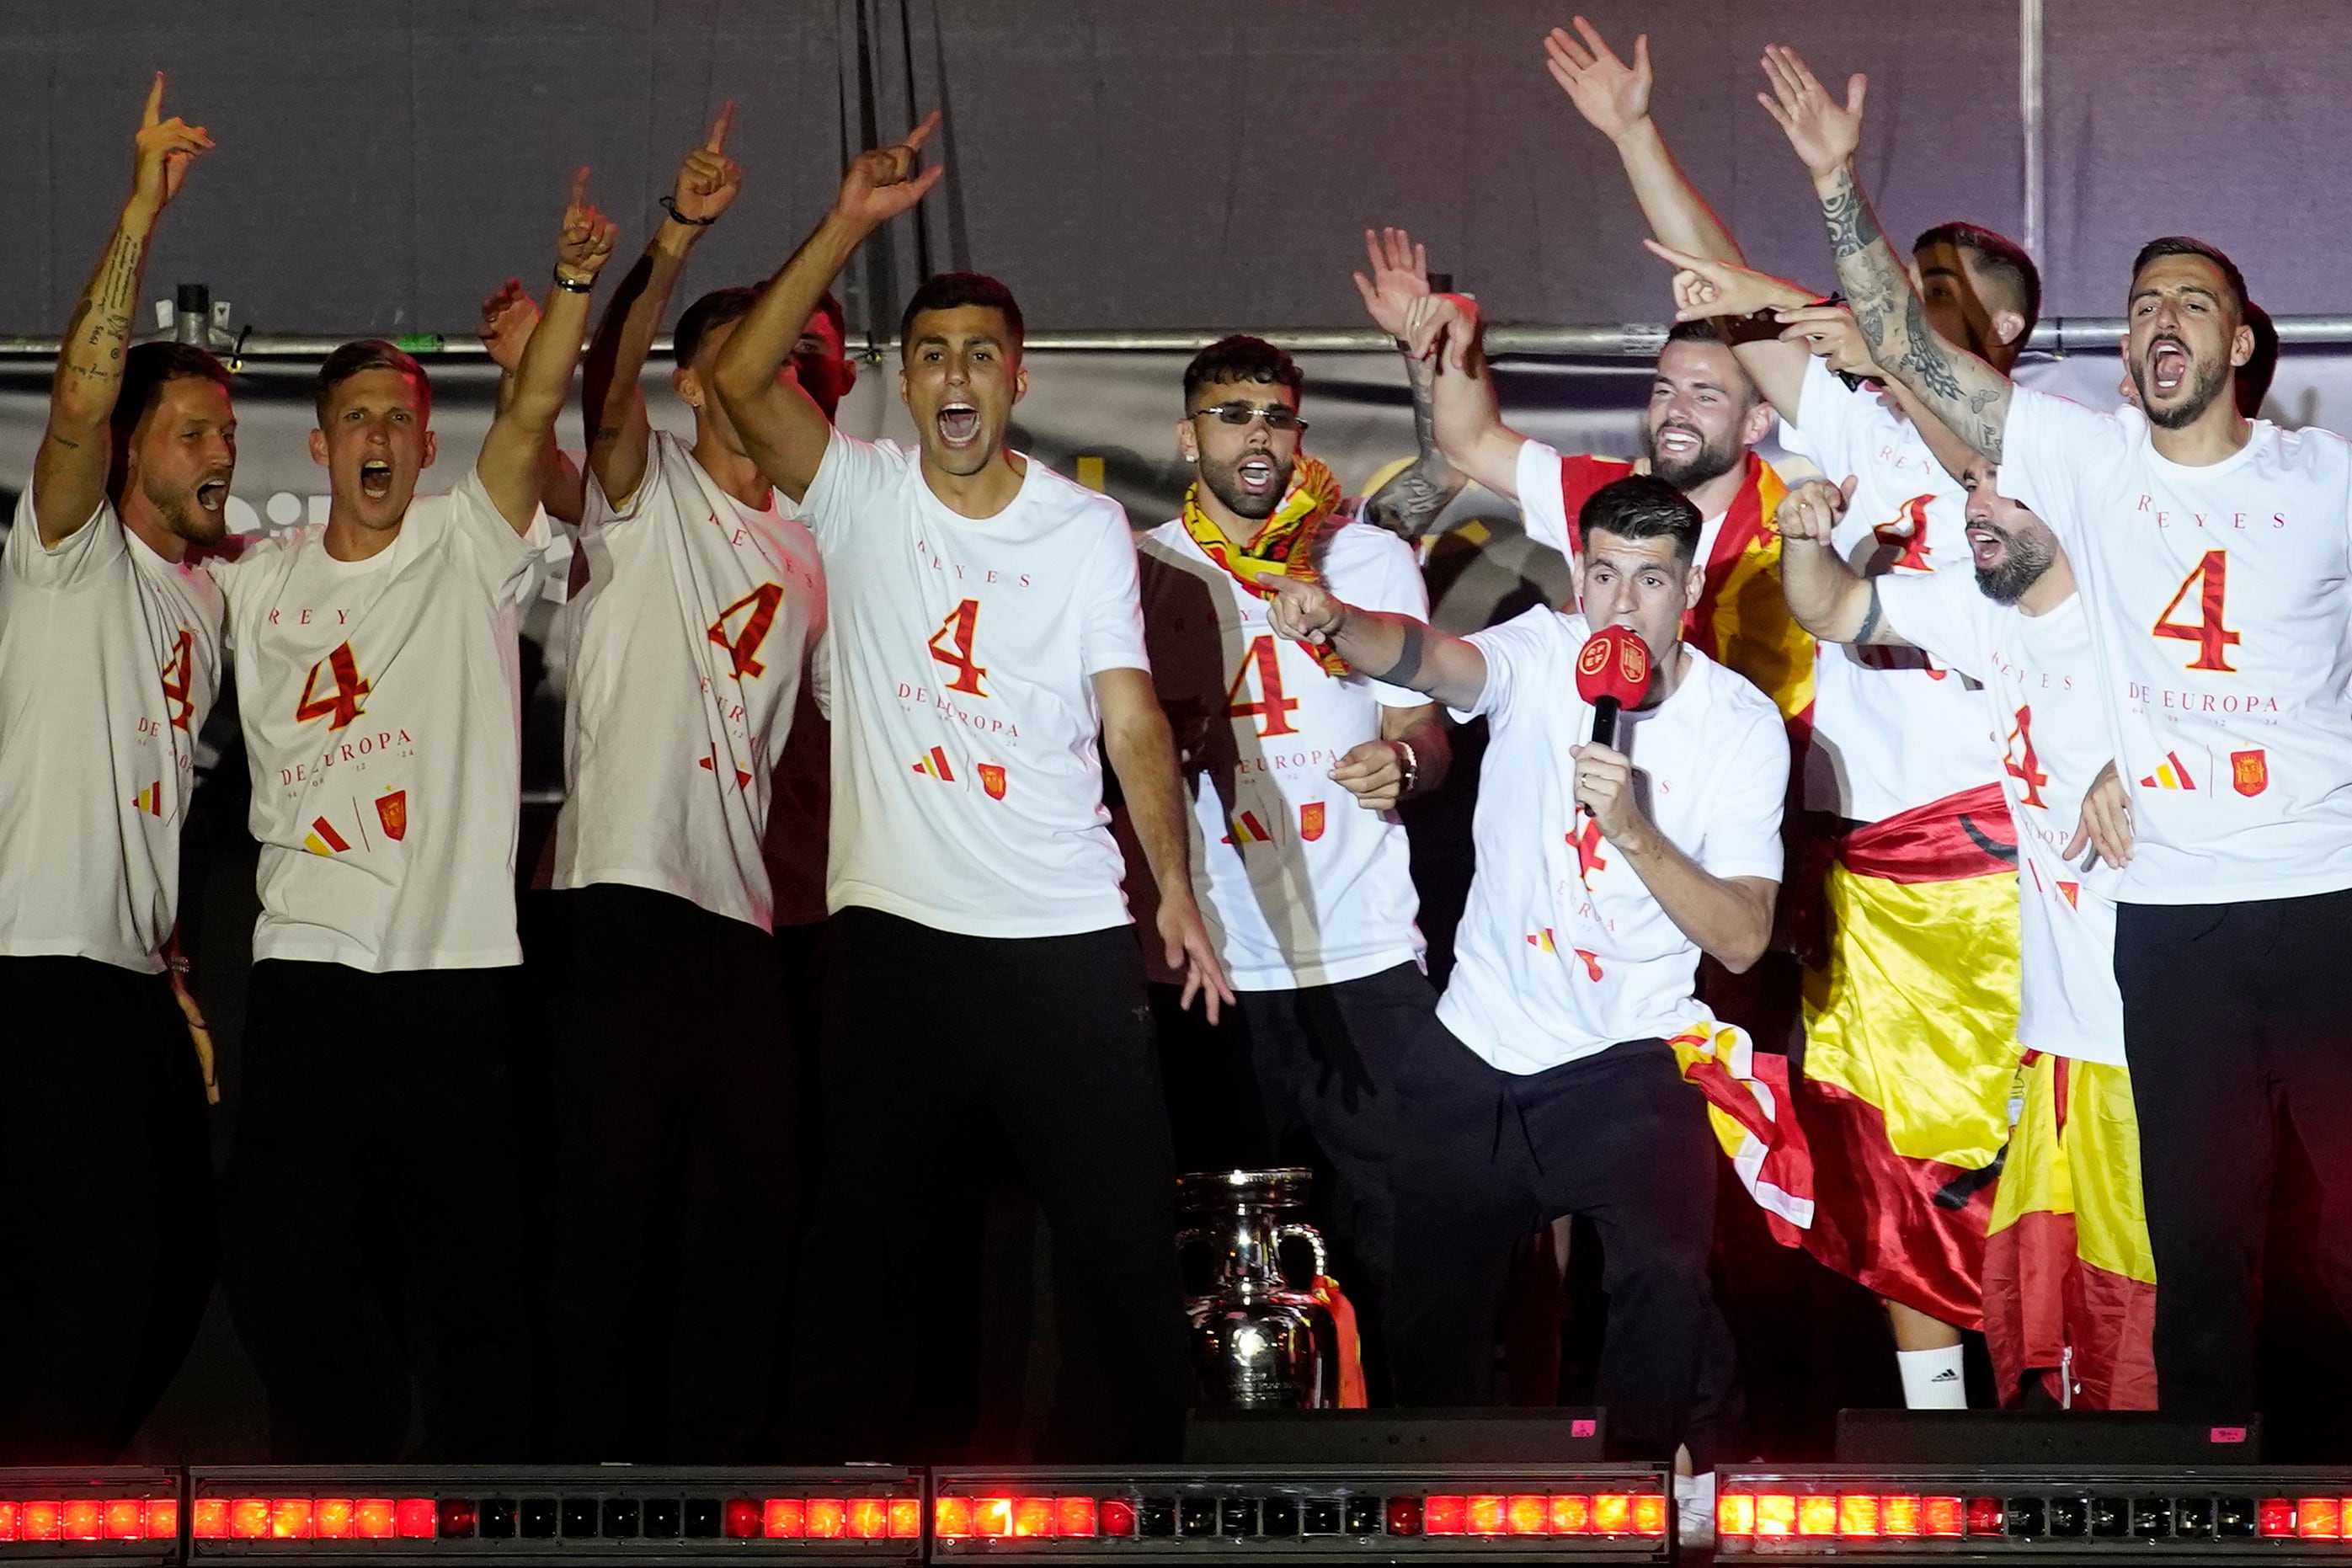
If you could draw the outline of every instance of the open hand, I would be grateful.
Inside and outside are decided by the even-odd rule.
[[[2115,763],[2111,759],[2102,769],[2084,796],[2077,831],[2061,854],[2065,860],[2075,861],[2088,845],[2095,849],[2095,858],[2119,868],[2129,864],[2132,857],[2133,833],[2128,794],[2121,783]]]
[[[510,278],[483,302],[477,334],[496,364],[508,374],[516,371],[541,314],[537,302],[525,291],[519,279]]]
[[[1857,477],[1850,476],[1839,486],[1819,479],[1805,481],[1784,497],[1775,513],[1774,525],[1784,540],[1795,540],[1827,546],[1857,487]]]
[[[585,194],[590,170],[584,165],[575,174],[559,237],[557,268],[574,282],[593,279],[612,257],[617,226],[593,205]]]
[[[1633,65],[1627,67],[1583,16],[1571,18],[1579,37],[1555,26],[1545,39],[1548,69],[1589,124],[1614,142],[1648,117],[1653,76],[1645,34],[1635,38]]]
[[[1458,373],[1467,373],[1471,354],[1480,334],[1480,314],[1476,302],[1465,295],[1433,294],[1412,301],[1406,317],[1406,351],[1413,359],[1425,360],[1442,353],[1442,363]]]
[[[1819,178],[1835,172],[1852,159],[1860,142],[1868,79],[1858,72],[1849,79],[1846,103],[1839,105],[1795,50],[1782,45],[1769,45],[1761,63],[1773,90],[1759,94],[1759,100],[1782,130],[1811,174]]]
[[[1275,634],[1286,639],[1321,646],[1340,624],[1344,606],[1320,584],[1310,584],[1286,577],[1276,581],[1275,596],[1268,602],[1268,621]]]
[[[705,143],[689,153],[680,168],[671,198],[682,221],[714,220],[730,207],[740,190],[741,173],[739,165],[724,155],[724,145],[735,107],[731,99],[723,105]]]
[[[177,115],[166,120],[159,118],[166,83],[164,74],[159,70],[153,78],[134,142],[134,171],[132,204],[153,216],[176,196],[190,163],[214,148],[213,141],[204,128],[187,126]]]
[[[1395,340],[1406,337],[1406,317],[1412,301],[1429,296],[1425,247],[1413,242],[1406,230],[1390,226],[1376,232],[1368,228],[1364,235],[1371,276],[1358,271],[1353,277],[1367,310],[1377,325]]]
[[[860,153],[849,165],[835,205],[835,212],[871,228],[914,207],[944,174],[944,164],[916,172],[921,148],[941,121],[941,112],[936,110],[896,145]]]
[[[1164,960],[1169,970],[1184,975],[1179,1007],[1188,1011],[1196,994],[1202,997],[1206,1021],[1213,1026],[1219,1021],[1221,1007],[1234,1005],[1235,995],[1195,900],[1188,888],[1172,898],[1164,895],[1160,902],[1156,923],[1164,944]]]

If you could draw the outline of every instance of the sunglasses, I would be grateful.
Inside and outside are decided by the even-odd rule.
[[[1262,419],[1270,431],[1303,431],[1309,426],[1293,407],[1277,405],[1258,407],[1244,402],[1231,402],[1195,411],[1189,417],[1213,416],[1223,424],[1238,426],[1246,426],[1254,419]]]

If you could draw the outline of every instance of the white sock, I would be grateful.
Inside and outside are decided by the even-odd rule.
[[[1962,1347],[1956,1345],[1936,1349],[1895,1352],[1907,1409],[1961,1409],[1967,1407]]]

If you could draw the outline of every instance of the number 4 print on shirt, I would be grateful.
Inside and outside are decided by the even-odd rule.
[[[766,668],[758,658],[759,650],[772,629],[784,592],[781,585],[772,583],[761,585],[721,610],[718,618],[708,630],[709,641],[728,650],[731,662],[730,678],[740,680],[762,675]],[[740,630],[730,636],[728,629],[729,619],[740,613],[745,616]]]
[[[310,668],[294,718],[300,722],[324,717],[331,718],[330,730],[341,731],[364,711],[362,700],[372,690],[372,684],[360,677],[351,642],[344,642]],[[321,694],[318,689],[321,669],[329,672],[333,685]]]
[[[1230,720],[1262,719],[1263,723],[1256,732],[1260,738],[1296,733],[1296,728],[1286,718],[1299,704],[1285,694],[1276,644],[1272,635],[1260,635],[1248,647],[1227,690],[1227,715]],[[1246,687],[1253,669],[1257,677],[1259,693],[1255,701],[1246,698]]]
[[[2235,672],[2227,661],[2226,647],[2241,643],[2241,635],[2223,625],[2227,565],[2226,551],[2215,549],[2205,552],[2198,565],[2188,574],[2152,627],[2151,636],[2181,639],[2199,645],[2199,655],[2186,668],[2221,672]],[[2193,624],[2176,622],[2170,618],[2200,580],[2199,621]]]
[[[928,641],[932,658],[958,671],[947,689],[983,698],[990,696],[982,681],[988,669],[975,662],[974,645],[979,602],[976,598],[965,598],[948,616]]]
[[[2014,728],[2008,738],[2009,748],[2003,763],[2009,775],[2021,781],[2023,786],[2020,798],[2021,805],[2039,808],[2044,805],[2040,794],[2041,787],[2048,784],[2048,775],[2040,770],[2031,731],[2032,717],[2029,704],[2016,710]]]

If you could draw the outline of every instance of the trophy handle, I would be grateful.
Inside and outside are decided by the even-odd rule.
[[[1309,1248],[1314,1260],[1316,1274],[1318,1279],[1328,1277],[1329,1272],[1327,1251],[1319,1232],[1310,1226],[1300,1224],[1286,1224],[1276,1226],[1276,1235],[1277,1246],[1283,1241],[1295,1239],[1304,1242]]]

